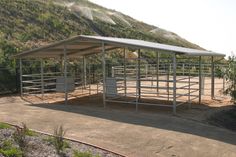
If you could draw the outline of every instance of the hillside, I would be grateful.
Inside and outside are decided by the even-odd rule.
[[[16,52],[25,49],[38,46],[50,42],[67,38],[74,35],[83,34],[96,34],[106,36],[110,36],[130,38],[140,39],[181,46],[195,48],[201,48],[194,44],[193,44],[173,33],[160,28],[155,27],[136,20],[119,12],[105,8],[85,0],[53,0],[49,1],[45,0],[0,0],[0,32],[1,48],[4,53],[5,51],[1,43],[6,42],[11,45],[12,44],[17,47]]]

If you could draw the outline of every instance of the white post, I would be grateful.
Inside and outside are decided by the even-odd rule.
[[[64,45],[64,85],[65,99],[65,105],[69,104],[68,103],[68,93],[67,84],[68,86],[67,81],[68,83],[67,78],[67,52],[66,45]]]
[[[23,85],[22,72],[22,59],[20,57],[20,90],[21,98],[23,95]]]
[[[106,61],[105,58],[106,60],[105,55],[105,45],[103,41],[102,43],[102,58],[103,72],[103,104],[105,109],[106,105]]]
[[[43,100],[44,98],[44,66],[43,59],[40,59],[41,75],[41,96]]]
[[[173,114],[176,114],[176,54],[174,54],[173,57]]]

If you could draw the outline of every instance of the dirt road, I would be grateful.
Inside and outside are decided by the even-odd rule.
[[[144,157],[165,156],[208,157],[210,156],[215,157],[236,157],[236,133],[228,130],[208,125],[195,121],[185,119],[167,114],[149,114],[141,112],[126,111],[122,111],[111,109],[104,109],[100,107],[89,106],[69,105],[68,106],[56,104],[37,104],[35,105],[27,103],[16,96],[10,97],[0,97],[0,121],[18,124],[24,122],[31,128],[42,131],[53,133],[53,129],[55,125],[63,124],[68,130],[67,135],[68,137],[98,145],[121,153],[132,157],[136,156]]]

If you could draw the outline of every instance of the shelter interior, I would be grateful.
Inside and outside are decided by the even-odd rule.
[[[148,105],[166,107],[170,107],[175,115],[177,107],[186,103],[190,109],[192,102],[196,102],[200,103],[204,97],[212,99],[220,95],[222,90],[226,89],[227,81],[223,78],[218,78],[218,71],[224,69],[224,65],[220,62],[225,55],[202,50],[191,49],[139,40],[106,37],[90,36],[79,36],[18,54],[15,57],[20,59],[20,70],[21,92],[22,97],[33,95],[39,97],[44,101],[55,99],[56,96],[63,98],[66,105],[69,99],[77,97],[88,97],[92,99],[98,97],[102,97],[104,108],[111,103],[134,104],[137,111],[140,105]]]

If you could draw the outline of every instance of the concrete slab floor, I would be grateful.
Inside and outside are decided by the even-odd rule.
[[[176,117],[169,114],[151,114],[140,112],[126,111],[122,111],[110,108],[106,109],[97,106],[75,105],[45,104],[30,104],[22,100],[19,96],[0,97],[0,121],[16,124],[26,123],[30,128],[46,132],[53,133],[53,128],[57,125],[63,124],[68,130],[66,136],[72,138],[93,144],[116,151],[131,157],[136,157],[175,156],[207,157],[211,156],[218,157],[236,157],[236,133],[228,130],[208,125],[195,121],[184,119],[180,117]]]

